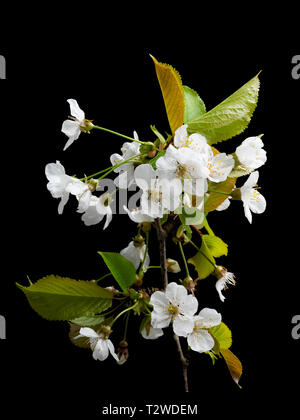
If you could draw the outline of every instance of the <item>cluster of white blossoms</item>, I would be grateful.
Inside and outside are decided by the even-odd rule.
[[[234,189],[216,210],[221,211],[228,208],[232,199],[238,199],[242,201],[246,218],[252,223],[252,213],[263,213],[266,207],[265,198],[257,191],[258,170],[267,160],[261,137],[248,137],[232,154],[220,153],[209,145],[205,137],[199,133],[188,134],[188,125],[183,125],[176,130],[174,137],[161,142],[160,147],[155,147],[154,143],[144,143],[139,140],[138,134],[134,131],[133,138],[121,146],[121,154],[115,153],[110,157],[112,166],[99,172],[100,177],[91,176],[80,179],[67,175],[61,162],[47,164],[45,170],[48,181],[47,187],[54,198],[60,199],[58,211],[61,215],[70,195],[77,199],[77,212],[81,213],[82,221],[88,226],[97,224],[105,218],[104,230],[112,220],[114,194],[119,189],[132,189],[135,185],[139,190],[139,206],[129,210],[127,203],[123,203],[123,208],[133,222],[140,224],[160,219],[170,213],[180,214],[183,207],[201,210],[204,214],[204,205],[210,194],[210,185],[214,185],[213,192],[218,193],[216,184],[223,183],[235,171],[241,171],[250,175],[242,187]],[[195,296],[189,292],[185,286],[172,282],[167,285],[165,290],[152,293],[149,304],[152,305],[151,322],[140,332],[145,339],[155,339],[163,336],[163,328],[172,325],[175,334],[180,337],[185,337],[190,348],[200,353],[210,351],[214,346],[214,340],[208,329],[221,324],[221,315],[214,309],[204,308],[197,314],[198,302]],[[72,116],[62,124],[62,132],[69,136],[64,151],[79,137],[81,132],[89,133],[93,128],[99,128],[86,119],[76,100],[68,99]],[[95,359],[104,360],[110,353],[119,363],[123,363],[115,352],[114,347],[107,335],[99,333],[88,327],[80,328],[79,337],[88,338]],[[148,269],[150,262],[148,247],[143,240],[132,241],[119,253],[131,261],[136,269],[143,273]],[[226,299],[221,292],[230,284],[235,284],[234,275],[221,266],[216,267],[216,289],[222,302]],[[95,192],[100,191],[100,180],[113,172],[118,175],[113,181],[115,191],[95,196]],[[174,272],[181,271],[175,260]],[[141,146],[150,144],[150,148],[146,149]]]
[[[157,333],[157,339],[162,333],[162,328],[165,328],[172,324],[174,333],[178,336],[187,338],[188,345],[191,349],[200,353],[209,351],[213,348],[215,343],[213,338],[208,329],[221,323],[221,316],[216,310],[208,308],[203,309],[196,315],[198,308],[198,301],[192,294],[188,294],[187,289],[183,286],[173,282],[168,284],[165,291],[156,291],[151,296],[150,302],[153,306],[153,310],[151,316],[151,323],[153,328]]]
[[[156,161],[156,170],[151,163],[140,163],[147,155],[140,152],[140,143],[137,133],[134,131],[134,141],[124,143],[121,149],[122,155],[115,153],[110,158],[112,166],[108,173],[114,172],[119,174],[114,180],[115,185],[120,189],[126,189],[135,185],[141,190],[140,207],[129,210],[124,202],[124,209],[135,223],[150,222],[157,218],[161,218],[166,213],[174,212],[180,213],[182,206],[196,208],[203,211],[206,196],[209,195],[208,182],[219,183],[225,181],[231,172],[236,166],[236,158],[240,167],[250,172],[254,170],[240,190],[240,198],[243,203],[245,215],[251,224],[252,213],[262,213],[266,207],[266,202],[263,196],[257,190],[258,173],[257,169],[266,162],[266,155],[261,138],[257,137],[250,137],[243,141],[241,145],[237,147],[234,156],[216,152],[207,142],[203,135],[196,133],[188,135],[186,124],[176,130],[173,141],[167,146],[162,155]],[[58,210],[61,214],[70,194],[76,197],[78,204],[77,212],[82,213],[82,220],[87,226],[99,223],[106,217],[104,229],[110,224],[113,212],[111,206],[113,199],[114,192],[102,194],[99,198],[92,193],[99,190],[99,184],[97,179],[85,179],[81,180],[67,175],[61,163],[57,162],[46,165],[46,175],[49,181],[47,186],[53,197],[61,199]],[[68,99],[73,119],[64,121],[62,130],[69,138],[64,150],[77,139],[82,131],[88,132],[94,127],[90,120],[86,120],[84,112],[80,109],[76,100]],[[216,210],[225,210],[230,205],[230,195]]]

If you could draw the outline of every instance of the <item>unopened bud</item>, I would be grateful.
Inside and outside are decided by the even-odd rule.
[[[184,287],[188,290],[190,291],[194,291],[197,284],[198,279],[194,280],[189,276],[182,280],[181,282]]]
[[[167,270],[168,272],[177,273],[181,271],[180,267],[177,261],[173,259],[169,258],[166,260],[167,266]]]
[[[119,345],[117,352],[117,353],[119,360],[118,364],[122,365],[123,364],[126,362],[129,356],[128,347],[128,343],[124,340],[120,342]]]
[[[141,235],[140,234],[136,235],[133,239],[133,242],[135,247],[140,248],[144,245],[145,241],[144,237]]]

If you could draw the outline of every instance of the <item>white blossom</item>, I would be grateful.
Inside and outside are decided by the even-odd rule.
[[[114,346],[111,340],[107,338],[102,334],[98,334],[92,329],[88,327],[81,327],[79,333],[80,333],[76,338],[83,337],[87,337],[89,340],[91,349],[93,350],[93,359],[102,361],[106,359],[110,353],[119,364],[119,359],[115,351]]]
[[[254,170],[260,167],[265,163],[267,159],[266,152],[263,148],[264,145],[260,137],[249,137],[243,141],[241,145],[237,147],[235,153],[239,160],[239,162],[247,168]]]
[[[141,246],[135,246],[133,241],[131,241],[127,247],[120,251],[120,254],[133,263],[137,270],[140,265],[144,260],[143,269],[144,271],[146,270],[150,263],[150,258],[147,252],[146,256],[145,256],[146,248],[146,244],[142,244]],[[144,259],[145,258],[145,262]]]
[[[200,313],[193,318],[194,324],[192,332],[187,335],[187,341],[192,350],[196,351],[200,353],[205,352],[211,350],[214,346],[214,340],[210,333],[209,334],[208,328],[221,324],[221,315],[215,309],[205,308],[200,311]]]
[[[153,222],[154,220],[154,218],[144,213],[143,212],[141,208],[138,208],[130,210],[124,205],[123,204],[123,208],[126,212],[132,221],[136,223],[149,222]]]
[[[153,310],[151,314],[151,323],[154,328],[163,328],[168,326],[173,321],[173,329],[176,335],[186,337],[188,333],[192,333],[194,324],[193,317],[198,307],[198,300],[193,296],[187,294],[187,289],[183,286],[173,282],[167,285],[165,292],[157,291],[152,294],[150,300],[150,304],[153,305]]]
[[[134,181],[134,168],[135,170],[134,162],[134,158],[133,161],[127,162],[119,166],[118,168],[114,169],[114,172],[119,173],[119,176],[116,177],[114,181],[117,186],[122,189],[128,188]],[[140,144],[134,141],[132,142],[128,142],[124,143],[121,149],[122,155],[118,154],[119,153],[114,153],[110,158],[112,165],[118,165],[136,155],[139,154]],[[134,138],[139,141],[138,135],[134,130]]]
[[[223,211],[227,209],[230,205],[230,199],[231,197],[230,196],[222,202],[216,209],[218,211]]]
[[[136,168],[134,173],[136,184],[142,189],[141,204],[141,209],[143,213],[153,218],[162,217],[165,211],[174,211],[180,204],[180,196],[182,192],[182,188],[181,183],[175,179],[158,178],[158,172],[154,170],[150,164],[141,164]]]
[[[75,99],[69,99],[66,101],[70,104],[70,109],[71,117],[63,122],[61,131],[69,137],[69,138],[64,148],[65,151],[75,140],[77,140],[82,130],[83,131],[88,132],[92,128],[93,124],[89,121],[85,119],[85,113],[81,109]]]
[[[89,226],[97,224],[102,221],[106,215],[106,220],[103,229],[107,228],[112,219],[112,214],[111,204],[113,200],[111,193],[106,193],[98,197],[92,195],[90,199],[88,208],[87,208],[82,216],[82,219],[86,226]]]
[[[241,199],[243,203],[245,216],[251,224],[252,222],[252,216],[251,212],[259,214],[264,212],[266,207],[266,201],[264,197],[259,193],[255,187],[257,187],[257,183],[259,175],[258,170],[250,174],[247,180],[244,185],[240,189],[241,195]]]
[[[228,272],[224,267],[219,267],[218,273],[220,273],[218,277],[218,279],[215,285],[217,291],[219,295],[220,300],[224,303],[225,297],[222,293],[222,290],[226,290],[228,287],[228,285],[236,285],[235,276],[232,272]]]
[[[45,169],[45,173],[48,180],[47,189],[51,192],[52,197],[61,199],[58,208],[58,213],[62,214],[64,207],[67,202],[69,198],[70,191],[70,187],[76,185],[81,184],[79,180],[66,174],[63,165],[58,161],[55,163],[51,163],[46,165]]]

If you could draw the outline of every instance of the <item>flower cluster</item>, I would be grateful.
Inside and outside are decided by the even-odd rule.
[[[69,99],[71,117],[62,123],[62,131],[68,138],[64,151],[83,133],[100,130],[116,135],[127,140],[120,148],[121,152],[110,155],[111,165],[90,176],[77,177],[68,175],[60,161],[46,165],[45,172],[48,182],[47,187],[53,197],[59,200],[58,213],[62,214],[70,196],[75,197],[78,212],[85,225],[90,226],[104,221],[103,229],[107,228],[116,212],[115,197],[121,189],[119,206],[135,225],[136,231],[126,247],[116,252],[99,252],[109,271],[97,280],[85,282],[51,276],[41,279],[37,289],[31,282],[29,288],[19,287],[30,297],[33,308],[42,316],[48,319],[69,321],[70,337],[74,344],[92,349],[94,359],[104,361],[110,353],[118,364],[123,364],[129,357],[127,338],[130,312],[141,318],[139,333],[146,340],[154,340],[164,335],[163,329],[171,326],[185,373],[188,363],[180,344],[184,341],[186,349],[209,354],[213,361],[222,355],[230,371],[234,365],[233,377],[239,379],[242,369],[239,360],[228,350],[231,345],[231,332],[215,309],[205,308],[198,311],[199,281],[210,276],[215,277],[215,288],[221,302],[225,302],[224,289],[236,284],[235,275],[217,263],[216,259],[227,254],[228,246],[212,229],[208,222],[209,213],[227,210],[232,201],[241,201],[245,216],[252,224],[252,214],[264,213],[267,201],[258,190],[259,168],[265,164],[267,158],[262,136],[248,137],[229,154],[218,150],[214,144],[239,134],[247,127],[257,102],[259,83],[257,76],[207,114],[203,101],[194,90],[182,85],[175,70],[154,60],[172,133],[164,136],[152,125],[151,129],[155,136],[154,141],[142,141],[135,130],[130,137],[99,126],[88,120],[75,99]],[[116,351],[110,337],[118,319],[124,319],[124,329]],[[160,264],[155,266],[150,264],[150,244],[155,232],[158,243]],[[182,266],[167,249],[167,239],[175,242]],[[118,286],[100,287],[105,278],[112,275]],[[51,293],[52,287],[59,296],[60,305],[54,305]],[[162,287],[156,288],[150,281],[161,277]],[[178,282],[168,280],[168,272],[179,275]],[[137,193],[128,199],[128,194],[135,189]],[[184,372],[186,392],[188,389],[187,376]],[[247,177],[246,181],[239,185],[241,177]],[[68,295],[78,298],[69,300]],[[36,290],[38,295],[31,299]]]

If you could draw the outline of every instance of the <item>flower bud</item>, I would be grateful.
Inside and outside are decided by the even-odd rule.
[[[140,248],[144,245],[145,241],[144,237],[140,234],[137,235],[133,238],[133,242],[135,247]]]
[[[117,353],[119,360],[118,364],[120,365],[124,364],[127,360],[129,356],[128,347],[128,343],[124,340],[122,340],[119,344],[119,346],[117,352]]]
[[[182,280],[181,282],[184,287],[188,290],[190,291],[194,291],[197,285],[198,278],[194,280],[189,276]]]
[[[169,258],[166,260],[167,266],[167,270],[168,272],[177,273],[181,271],[180,267],[177,261],[173,259]]]

